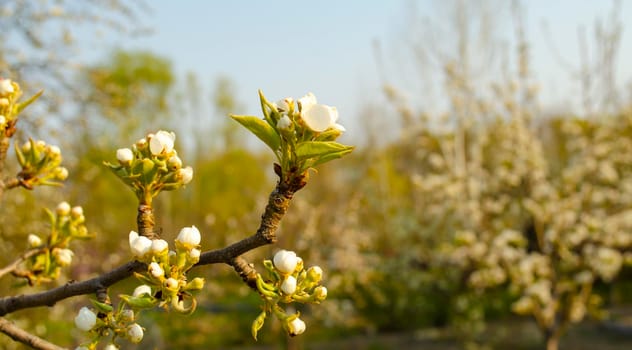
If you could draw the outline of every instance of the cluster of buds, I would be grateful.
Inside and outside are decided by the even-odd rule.
[[[289,335],[294,336],[304,333],[306,326],[304,321],[299,318],[300,313],[288,314],[279,304],[289,304],[294,302],[318,304],[327,298],[327,288],[321,285],[323,270],[318,266],[314,266],[307,269],[304,268],[303,260],[292,251],[281,250],[275,254],[273,261],[265,260],[264,265],[271,279],[264,281],[261,275],[257,273],[257,289],[264,302],[262,313],[256,318],[251,327],[252,335],[256,340],[258,331],[260,330],[269,314],[274,314],[282,323]]]
[[[61,151],[59,147],[52,145],[47,145],[43,140],[35,141],[31,139],[20,146],[16,142],[15,149],[16,156],[21,169],[17,177],[20,185],[25,188],[30,189],[37,185],[46,185],[59,186],[68,176],[68,170],[61,165],[62,160]]]
[[[102,338],[109,338],[109,342],[104,349],[119,349],[115,343],[117,339],[126,339],[135,344],[140,343],[144,336],[144,329],[136,322],[137,316],[133,309],[127,308],[123,302],[116,310],[109,304],[92,300],[93,308],[82,307],[74,320],[76,328],[82,331],[91,333],[96,335],[91,342],[79,346],[74,350],[95,350],[99,342]]]
[[[88,239],[94,236],[89,234],[85,225],[85,219],[82,207],[78,206],[72,207],[66,202],[61,202],[57,207],[56,212],[45,210],[50,220],[51,232],[45,240],[34,234],[30,234],[27,239],[29,248],[37,251],[37,253],[26,260],[26,271],[17,271],[16,275],[26,278],[31,285],[43,282],[47,282],[58,278],[62,267],[70,266],[74,253],[69,248],[70,242],[75,239]]]
[[[9,79],[0,79],[0,137],[11,137],[15,132],[15,124],[17,121],[18,114],[26,107],[38,98],[42,93],[41,91],[24,102],[18,103],[18,101],[22,94],[20,87],[17,83]]]
[[[232,115],[231,117],[248,129],[272,149],[280,163],[280,174],[296,173],[301,174],[308,169],[315,166],[343,156],[351,152],[353,147],[334,142],[346,129],[338,123],[338,113],[337,108],[317,103],[315,95],[309,93],[296,101],[291,96],[276,103],[269,102],[260,91],[260,99],[262,111],[264,115],[263,119],[253,116],[244,116]]]
[[[188,281],[186,273],[199,261],[201,252],[200,247],[201,235],[196,226],[182,228],[175,241],[175,250],[170,250],[168,242],[161,239],[151,240],[132,230],[129,235],[129,245],[134,258],[147,264],[147,270],[141,273],[134,274],[144,284],[138,285],[130,296],[125,294],[119,295],[122,301],[116,311],[108,304],[92,300],[94,306],[98,311],[97,315],[85,306],[75,320],[77,328],[98,335],[90,344],[82,346],[87,349],[93,350],[103,338],[111,338],[111,344],[118,338],[126,339],[133,343],[139,343],[143,337],[143,329],[136,321],[138,313],[142,310],[159,307],[185,314],[190,314],[195,310],[197,303],[192,293],[203,288],[205,282],[203,278],[196,277]]]
[[[139,140],[130,148],[118,149],[116,153],[118,164],[105,163],[120,179],[133,189],[139,199],[146,203],[162,191],[168,191],[177,189],[189,183],[193,176],[193,170],[190,166],[184,167],[174,148],[175,133],[161,130],[154,134],[152,133]]]
[[[143,309],[158,306],[167,309],[171,308],[178,312],[186,314],[192,313],[196,306],[196,301],[191,293],[203,289],[205,279],[198,277],[188,280],[187,273],[199,260],[201,252],[200,245],[201,235],[196,226],[182,228],[175,241],[175,250],[170,250],[167,241],[160,239],[150,240],[146,237],[138,235],[135,231],[130,232],[129,239],[130,248],[135,258],[147,264],[147,271],[135,276],[145,284],[141,286],[149,292],[141,295],[121,295],[122,299],[133,308]]]

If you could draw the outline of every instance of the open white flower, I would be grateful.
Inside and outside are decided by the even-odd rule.
[[[122,148],[117,150],[116,155],[118,161],[123,165],[127,165],[131,164],[131,163],[134,158],[134,156],[132,150],[128,148]]]
[[[127,331],[127,336],[129,340],[133,343],[138,343],[143,339],[144,333],[144,332],[141,326],[136,323],[135,323],[128,326]]]
[[[74,320],[75,326],[79,329],[83,331],[88,331],[94,327],[96,323],[97,319],[96,314],[92,311],[86,307],[82,307],[77,315]]]
[[[185,246],[192,248],[200,244],[201,239],[201,235],[199,231],[194,225],[190,227],[186,227],[182,229],[176,239],[179,242]]]
[[[158,155],[162,153],[169,153],[173,150],[174,146],[175,137],[175,133],[162,130],[160,130],[150,138],[149,142],[150,152],[154,155]]]
[[[286,294],[290,295],[294,293],[296,290],[297,282],[296,278],[290,275],[285,278],[280,287],[282,291]]]
[[[301,117],[307,126],[307,127],[316,132],[322,132],[330,128],[335,128],[344,133],[345,129],[342,125],[336,123],[339,118],[337,108],[316,103],[316,99],[314,95],[309,93],[298,101],[301,106]]]
[[[129,244],[133,255],[137,257],[141,257],[148,253],[152,247],[152,242],[148,237],[140,236],[136,231],[131,231],[129,235]]]
[[[295,252],[291,251],[284,250],[280,250],[280,251],[276,253],[273,259],[274,265],[277,270],[285,274],[290,274],[294,272],[299,261],[297,256]]]

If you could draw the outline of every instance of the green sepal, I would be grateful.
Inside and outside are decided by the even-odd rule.
[[[275,152],[277,151],[280,145],[280,136],[276,131],[270,124],[263,120],[257,117],[253,116],[247,116],[231,115],[231,117],[242,125],[250,131],[267,145]]]
[[[341,144],[336,142],[330,141],[305,141],[297,145],[296,151],[296,155],[299,161],[304,160],[311,158],[317,157],[321,158],[328,155],[333,154],[341,154],[337,158],[352,151],[355,147]]]
[[[257,335],[259,330],[263,327],[267,314],[264,310],[263,312],[259,314],[257,318],[253,321],[251,328],[251,333],[254,339],[257,340]]]
[[[15,141],[14,145],[16,157],[20,166],[20,167],[24,167],[26,163],[26,159],[17,141]]]
[[[43,94],[43,90],[41,90],[25,101],[20,103],[15,106],[15,112],[13,112],[17,115],[18,114],[29,105],[35,101],[37,99]]]
[[[92,299],[90,300],[96,309],[101,312],[105,313],[109,313],[113,311],[113,309],[112,305],[106,303],[100,302]]]
[[[155,284],[155,281],[144,275],[139,273],[134,272],[134,276],[144,284],[151,285]]]

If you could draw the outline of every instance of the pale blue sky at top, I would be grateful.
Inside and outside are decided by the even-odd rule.
[[[257,90],[262,89],[270,99],[275,100],[287,96],[299,97],[309,91],[313,91],[321,103],[338,106],[343,124],[345,119],[357,121],[361,108],[368,101],[381,101],[381,83],[373,47],[375,41],[379,42],[387,59],[404,57],[408,54],[399,50],[396,44],[402,35],[407,35],[405,21],[413,5],[422,15],[432,15],[435,1],[387,0],[251,1],[178,1],[156,0],[147,2],[153,11],[142,21],[154,30],[153,34],[134,39],[122,38],[88,45],[88,60],[95,60],[105,57],[110,49],[117,46],[127,49],[146,49],[170,59],[181,78],[187,72],[194,72],[208,88],[217,76],[227,76],[235,83],[239,100],[244,103],[245,111],[235,111],[241,114],[258,114]],[[543,95],[556,103],[563,103],[578,92],[572,92],[567,72],[560,67],[551,51],[551,42],[565,60],[576,65],[578,52],[577,27],[582,25],[591,33],[595,18],[608,19],[612,6],[612,1],[564,0],[553,1],[533,0],[522,2],[526,12],[527,36],[530,42],[534,69],[542,86]],[[619,82],[622,86],[630,81],[632,72],[625,62],[632,62],[632,46],[626,22],[632,22],[632,1],[622,1],[619,18],[624,26],[619,62]],[[541,23],[548,23],[551,38],[546,42]]]

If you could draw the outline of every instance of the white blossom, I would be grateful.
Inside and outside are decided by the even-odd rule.
[[[297,256],[295,252],[291,251],[284,250],[280,250],[280,251],[276,253],[273,259],[274,265],[276,269],[283,273],[288,274],[293,273],[299,261]]]
[[[175,138],[175,133],[171,132],[160,130],[150,138],[149,143],[150,152],[154,155],[158,155],[163,153],[169,153],[173,150]]]
[[[176,239],[179,242],[188,247],[193,247],[199,245],[201,240],[201,235],[199,231],[194,225],[190,227],[186,227],[181,230]]]
[[[168,242],[162,239],[154,239],[156,240],[152,240],[151,251],[155,254],[161,253],[162,252],[168,249]]]
[[[140,236],[136,231],[131,231],[129,235],[129,244],[133,255],[137,257],[142,257],[147,254],[150,250],[152,246],[152,242],[148,237]]]
[[[14,88],[10,79],[0,79],[0,95],[4,95],[13,93],[14,92]]]
[[[134,323],[127,327],[127,336],[129,340],[133,343],[138,343],[143,339],[144,333],[144,332],[141,326],[136,323]]]
[[[134,155],[131,149],[127,148],[122,148],[117,150],[116,155],[118,161],[123,165],[130,165],[134,158]]]
[[[53,256],[54,256],[57,263],[61,266],[67,266],[71,264],[74,253],[69,249],[58,248],[54,248],[52,252]]]
[[[42,241],[40,237],[34,234],[29,234],[27,239],[29,247],[37,247],[41,245],[42,243]]]
[[[299,318],[297,318],[292,321],[288,323],[288,327],[290,335],[293,336],[299,335],[305,332],[306,326],[304,322]]]
[[[157,278],[165,276],[164,275],[164,271],[158,263],[154,262],[151,262],[148,268],[149,273],[153,276]]]
[[[57,214],[61,216],[69,215],[70,213],[71,208],[69,204],[67,202],[63,201],[64,202],[59,203],[56,210]]]
[[[290,275],[285,278],[280,287],[281,289],[284,293],[289,295],[293,294],[296,290],[297,282],[296,278]]]
[[[83,331],[88,331],[93,328],[96,324],[97,318],[95,313],[86,307],[82,307],[77,315],[74,320],[75,326],[79,329]]]
[[[193,176],[193,171],[192,167],[188,166],[187,167],[179,169],[177,173],[177,178],[179,178],[182,183],[182,184],[186,185],[187,184],[192,180]]]

